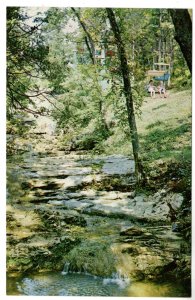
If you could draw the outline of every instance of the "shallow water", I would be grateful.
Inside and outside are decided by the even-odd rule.
[[[46,273],[44,274],[31,275],[20,279],[8,278],[7,282],[9,291],[7,291],[9,295],[17,295],[50,296],[127,296],[126,289],[122,289],[119,284],[113,282],[111,283],[104,283],[103,279],[99,277],[95,277],[90,275],[80,274],[68,274],[64,275],[60,273]]]
[[[174,286],[170,283],[157,284],[148,282],[132,282],[125,279],[125,280],[118,278],[109,278],[105,279],[85,274],[72,273],[64,275],[64,274],[57,272],[48,272],[46,273],[41,273],[19,278],[11,277],[7,277],[7,295],[15,295],[38,296],[108,296],[131,297],[181,297],[186,297],[188,296],[184,290],[178,285],[174,283]]]

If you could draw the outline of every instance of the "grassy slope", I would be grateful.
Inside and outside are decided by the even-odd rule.
[[[189,157],[191,152],[191,90],[176,92],[169,91],[168,99],[160,98],[158,94],[154,100],[149,97],[146,97],[141,108],[141,117],[136,118],[138,133],[140,141],[140,147],[141,153],[144,159],[151,161],[162,158],[171,158],[182,154]],[[115,134],[110,137],[104,144],[104,150],[106,154],[119,153],[128,155],[132,155],[131,143],[124,135],[121,129],[117,128]]]
[[[160,158],[173,158],[182,155],[189,159],[191,154],[191,100],[191,90],[173,93],[169,92],[168,98],[160,98],[158,94],[154,100],[148,97],[145,100],[142,107],[142,114],[140,119],[137,119],[138,132],[140,137],[141,151],[144,157],[148,156],[148,160],[154,160]]]
[[[143,104],[141,109],[142,113],[141,119],[137,120],[138,133],[146,133],[147,129],[146,130],[147,126],[160,121],[164,123],[169,126],[177,127],[179,118],[184,120],[190,116],[191,116],[191,91],[187,91],[177,92],[178,93],[169,92],[168,98],[161,98],[157,94],[155,99],[151,99],[150,97],[146,97]]]

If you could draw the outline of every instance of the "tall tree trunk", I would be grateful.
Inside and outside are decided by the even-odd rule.
[[[192,75],[192,23],[190,15],[187,9],[168,9],[172,18],[173,23],[175,28],[175,39],[178,43],[185,59],[189,69]]]
[[[162,15],[160,10],[159,19],[159,25],[160,33],[158,41],[158,63],[161,63],[162,61],[161,50],[162,52],[162,29],[161,27]],[[160,65],[159,67],[159,71],[161,69]]]
[[[79,22],[79,23],[83,29],[83,32],[84,30],[86,36],[85,39],[86,44],[93,64],[95,64],[95,49],[93,41],[90,34],[89,33],[84,22],[82,20],[79,13],[78,12],[75,8],[71,7],[72,10],[77,18]]]
[[[124,92],[126,100],[126,104],[128,116],[128,120],[130,129],[131,140],[132,144],[133,152],[135,163],[135,172],[138,182],[144,176],[143,169],[141,161],[139,154],[139,143],[137,130],[134,111],[134,107],[132,93],[131,89],[130,74],[127,61],[127,58],[124,45],[122,40],[121,35],[113,10],[110,8],[106,8],[107,13],[115,39],[117,45],[118,53],[120,61],[121,70],[123,78],[124,88]]]
[[[99,112],[101,120],[101,124],[103,127],[105,132],[108,133],[109,131],[108,125],[107,125],[105,117],[103,110],[103,106],[102,99],[103,97],[101,88],[99,83],[97,79],[98,75],[98,74],[95,63],[95,50],[94,43],[90,34],[86,26],[85,22],[84,22],[81,20],[79,12],[74,8],[72,6],[71,10],[72,9],[78,20],[85,34],[85,42],[87,46],[88,52],[89,50],[90,57],[95,68],[96,78],[95,78],[98,89],[99,95],[100,95],[99,104]]]

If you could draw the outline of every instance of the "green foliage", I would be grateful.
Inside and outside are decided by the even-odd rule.
[[[112,273],[116,272],[115,265],[115,261],[114,256],[109,247],[110,246],[105,243],[101,244],[96,241],[86,241],[81,244],[77,247],[70,251],[66,257],[66,261],[70,263],[69,268],[71,271],[82,272],[87,272],[93,275],[105,277],[111,276],[113,274]]]
[[[83,136],[82,141],[83,144],[91,143],[90,140],[96,142],[100,141],[108,136],[108,130],[105,118],[105,113],[106,99],[101,87],[101,82],[102,76],[98,71],[95,66],[89,66],[81,65],[76,69],[71,69],[69,78],[65,82],[61,84],[65,92],[59,96],[58,105],[60,105],[60,110],[53,111],[53,115],[56,119],[60,128],[63,128],[64,132],[69,133],[74,127],[74,133],[79,134],[81,131],[84,134],[90,134],[87,136]]]
[[[78,56],[78,64],[74,66],[74,50],[86,43],[86,34],[82,28],[78,28],[77,20],[70,8],[49,8],[45,16],[36,15],[32,25],[28,25],[28,15],[21,9],[17,7],[8,7],[7,12],[7,67],[8,71],[7,90],[7,115],[10,120],[17,109],[28,111],[29,107],[33,110],[37,110],[36,101],[41,87],[46,87],[46,92],[56,97],[56,106],[52,114],[57,121],[59,129],[63,130],[62,141],[67,142],[78,136],[79,140],[78,144],[80,148],[94,148],[99,151],[105,151],[105,141],[108,140],[107,145],[112,141],[118,151],[127,149],[127,143],[130,139],[130,135],[121,73],[116,44],[114,38],[113,33],[108,23],[106,10],[102,8],[78,8],[78,12],[92,39],[95,47],[113,51],[114,55],[106,58],[104,65],[96,61],[95,65],[90,64],[86,54]],[[166,9],[128,9],[116,8],[114,11],[125,47],[130,72],[133,100],[136,114],[141,117],[141,109],[145,93],[144,89],[145,73],[148,69],[152,68],[153,60],[157,61],[160,59],[158,48],[161,42],[161,49],[170,54],[160,58],[166,62],[174,57],[173,73],[171,77],[173,87],[181,89],[191,86],[191,78],[180,50],[174,39],[173,25]],[[171,151],[166,145],[168,139],[159,129],[146,137],[148,145],[144,144],[144,149],[152,149],[153,145],[157,155],[160,150],[164,149],[160,155],[164,155],[165,151]],[[73,21],[76,29],[71,32],[64,29]],[[158,123],[149,125],[148,129],[163,125]],[[163,140],[164,145],[158,144],[157,139]],[[45,113],[42,108],[38,110],[40,114]],[[119,142],[118,133],[121,138]],[[175,135],[170,132],[170,136]],[[154,109],[160,109],[162,106]]]
[[[176,89],[180,91],[185,90],[191,88],[192,84],[192,78],[189,70],[186,69],[186,65],[187,64],[183,63],[183,68],[181,64],[181,63],[178,62],[177,66],[175,67],[171,81],[171,86]],[[182,59],[181,60],[182,62]]]
[[[67,25],[67,24],[70,19],[70,14],[69,9],[59,8],[50,8],[47,12],[44,26],[43,30],[45,37],[45,42],[49,49],[47,57],[48,63],[49,63],[48,67],[48,71],[47,78],[49,82],[49,86],[53,94],[61,94],[64,90],[60,83],[64,82],[69,71],[69,67],[68,64],[73,62],[73,56],[72,54],[73,46],[71,43],[71,38],[70,34],[65,34],[64,29]]]
[[[44,20],[39,21],[39,25],[36,21],[32,26],[27,24],[28,17],[19,7],[8,7],[7,10],[7,116],[10,120],[16,110],[31,111],[36,110],[35,98],[41,94],[39,85],[37,79],[46,74],[47,70],[47,62],[46,57],[48,53],[48,49],[44,42],[44,38],[39,31],[40,23]],[[29,105],[31,105],[31,109],[29,109]]]
[[[24,120],[25,116],[24,114],[19,114],[14,117],[16,118],[11,118],[11,120],[7,121],[6,128],[6,133],[9,134],[14,135],[18,135],[22,137],[28,132],[30,128],[35,125],[33,121],[31,123],[29,127],[28,123],[27,125]]]

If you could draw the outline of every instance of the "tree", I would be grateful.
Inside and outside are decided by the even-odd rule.
[[[29,112],[38,115],[46,114],[47,113],[44,107],[42,106],[37,107],[36,101],[45,99],[49,100],[48,96],[49,92],[41,87],[38,81],[42,80],[48,76],[48,68],[49,64],[47,60],[48,48],[45,42],[44,38],[41,34],[41,27],[44,21],[42,18],[37,17],[33,25],[28,25],[26,21],[30,18],[18,7],[8,7],[7,10],[7,116],[11,119],[17,110],[25,112]]]
[[[131,139],[135,164],[135,173],[138,180],[138,182],[143,175],[143,168],[140,157],[139,150],[139,142],[136,124],[135,118],[134,107],[133,98],[131,88],[130,74],[128,66],[127,58],[124,45],[122,40],[121,35],[113,10],[110,8],[106,8],[107,13],[114,35],[117,46],[119,58],[120,60],[120,65],[123,78],[124,88],[124,92],[126,99],[126,104],[128,116],[128,120],[130,129]]]
[[[89,52],[92,63],[95,64],[95,50],[94,43],[90,34],[89,33],[89,32],[86,27],[85,23],[80,16],[79,12],[76,9],[72,7],[73,8],[71,8],[78,20],[85,34],[85,43],[86,41],[87,48]]]
[[[189,69],[192,75],[192,23],[190,15],[187,9],[169,9],[170,14],[175,28],[175,39],[178,43],[185,59]]]

